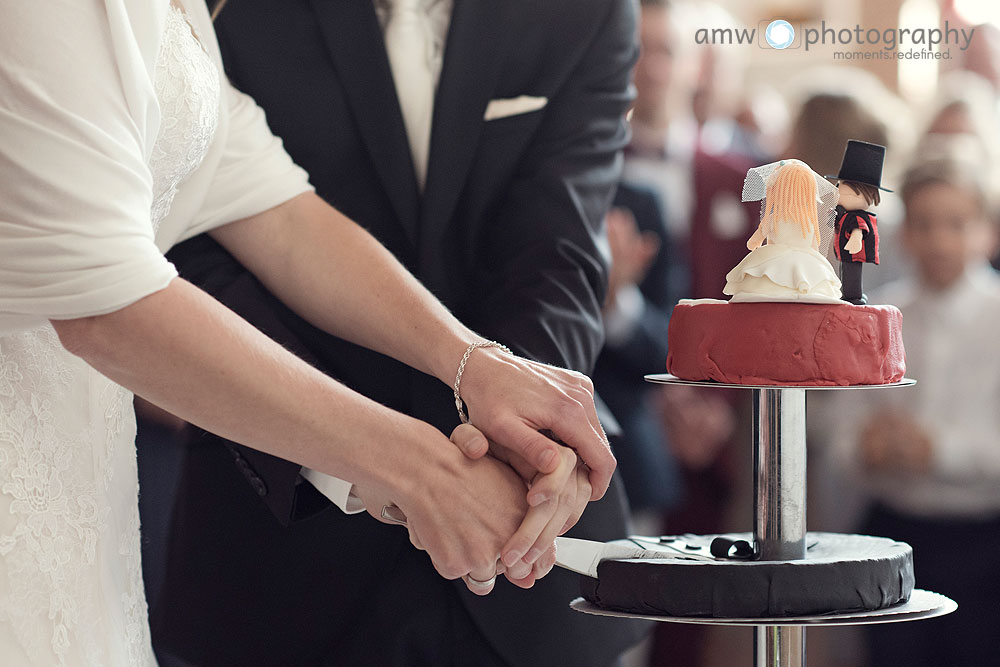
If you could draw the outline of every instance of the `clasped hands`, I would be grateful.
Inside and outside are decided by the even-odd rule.
[[[603,497],[616,465],[596,413],[593,385],[587,376],[510,355],[495,349],[478,349],[470,358],[461,390],[472,424],[456,427],[449,442],[438,432],[442,445],[454,450],[444,471],[430,471],[430,477],[413,498],[385,498],[362,488],[355,488],[371,515],[383,522],[382,506],[394,503],[404,513],[412,544],[428,552],[437,571],[447,579],[463,578],[470,591],[480,595],[489,594],[499,573],[516,585],[527,588],[550,571],[556,561],[554,538],[573,527],[590,501]]]

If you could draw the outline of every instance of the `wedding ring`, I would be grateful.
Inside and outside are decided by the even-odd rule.
[[[488,579],[483,581],[478,580],[471,576],[471,574],[465,576],[466,582],[478,588],[483,588],[483,589],[492,587],[495,583],[496,579],[496,573]]]

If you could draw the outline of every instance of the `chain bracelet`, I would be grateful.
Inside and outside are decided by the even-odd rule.
[[[460,395],[460,386],[462,377],[467,363],[472,352],[478,348],[497,348],[509,354],[512,354],[511,350],[503,344],[493,341],[483,341],[470,344],[466,349],[464,354],[459,364],[453,389],[454,391],[455,404],[459,414],[462,424],[469,424],[469,419],[466,413],[464,405]]]

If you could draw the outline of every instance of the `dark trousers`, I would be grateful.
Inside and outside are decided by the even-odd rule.
[[[345,515],[332,507],[289,528],[280,526],[232,463],[232,455],[220,444],[188,446],[184,474],[175,519],[197,513],[203,520],[189,524],[185,532],[173,531],[163,589],[153,612],[153,641],[156,651],[199,667],[301,667],[466,666],[507,667],[476,626],[459,597],[460,589],[430,568],[427,553],[410,548],[405,528],[380,524],[366,515]],[[207,484],[226,490],[210,505],[199,504],[197,490]],[[398,554],[381,558],[386,568],[353,567],[346,561],[368,558],[373,554]],[[195,582],[215,580],[213,595],[205,595]],[[352,600],[349,606],[337,600]]]
[[[141,549],[144,585],[148,604],[154,606],[161,590],[166,564],[166,555],[173,507],[177,492],[184,452],[180,436],[177,432],[150,420],[137,416],[137,434],[136,439],[139,486],[139,508],[141,524]]]
[[[420,667],[452,666],[511,667],[499,656],[479,630],[460,599],[455,584],[442,578],[431,568],[427,567],[427,553],[408,548],[402,552],[399,560],[371,592],[371,597],[365,607],[357,610],[357,623],[326,656],[323,663],[324,667],[387,666],[394,665]],[[497,585],[510,585],[499,580]],[[419,589],[420,595],[411,594]]]
[[[841,276],[843,300],[859,305],[867,302],[866,298],[863,293],[862,276],[863,262],[845,261],[841,261]]]
[[[958,602],[958,611],[934,619],[866,626],[873,667],[892,667],[896,665],[911,667],[981,667],[1000,664],[1000,570],[997,566],[997,555],[1000,551],[1000,518],[981,521],[927,519],[905,516],[884,507],[875,507],[869,515],[862,532],[907,542],[913,547],[916,587],[945,595]]]

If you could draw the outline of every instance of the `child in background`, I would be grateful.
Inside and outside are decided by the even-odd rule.
[[[958,602],[958,612],[937,619],[869,627],[872,665],[1000,665],[1000,648],[995,635],[1000,623],[1000,572],[995,563],[1000,549],[1000,277],[987,263],[997,247],[997,232],[980,169],[951,155],[924,159],[907,171],[901,191],[906,214],[901,239],[914,268],[912,276],[884,287],[872,301],[897,305],[903,313],[903,336],[907,357],[907,376],[918,380],[916,387],[869,392],[843,392],[835,409],[842,428],[835,438],[839,460],[858,475],[873,502],[860,532],[908,542],[913,548],[917,587],[945,594]]]

